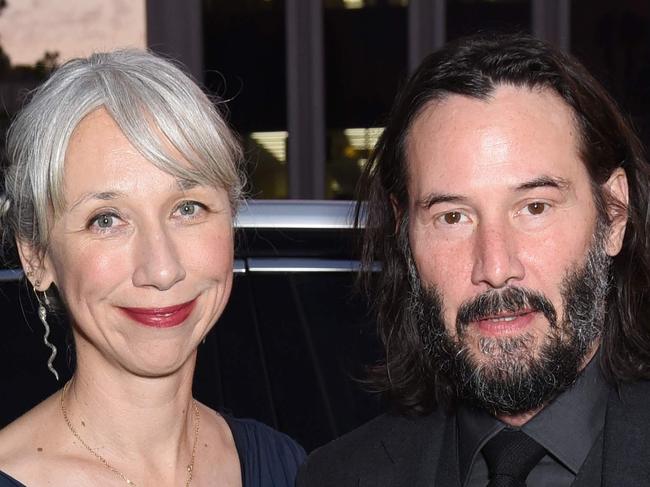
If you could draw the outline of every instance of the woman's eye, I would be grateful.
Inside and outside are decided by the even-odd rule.
[[[93,218],[90,223],[90,226],[95,226],[101,229],[107,229],[113,227],[115,220],[115,216],[111,214],[100,214]]]
[[[182,215],[192,215],[195,213],[196,209],[196,205],[192,203],[184,203],[180,206],[179,210]]]
[[[182,216],[191,217],[195,216],[199,213],[201,209],[205,209],[206,207],[200,203],[193,201],[184,201],[177,207],[176,212]]]
[[[529,214],[534,215],[539,215],[543,213],[546,209],[548,204],[539,202],[535,202],[527,205],[526,208]]]

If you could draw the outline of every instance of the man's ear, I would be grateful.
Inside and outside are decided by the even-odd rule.
[[[625,171],[621,168],[617,168],[603,185],[606,195],[606,209],[610,222],[607,241],[605,249],[607,254],[612,257],[618,254],[622,248],[628,217],[628,210],[629,198],[627,177]]]
[[[16,242],[21,263],[27,277],[36,291],[45,291],[51,286],[54,281],[54,276],[52,264],[46,252],[36,248],[33,243],[18,239]]]

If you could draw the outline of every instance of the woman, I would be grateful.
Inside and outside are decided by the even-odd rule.
[[[258,423],[226,417],[193,400],[191,387],[198,346],[223,311],[231,290],[233,253],[232,215],[241,195],[240,148],[222,118],[203,92],[174,65],[151,54],[138,51],[117,51],[74,60],[62,66],[36,93],[12,125],[8,137],[9,168],[6,174],[6,195],[0,196],[0,211],[4,240],[15,240],[23,268],[40,304],[39,311],[43,323],[57,303],[69,313],[75,343],[76,369],[72,379],[62,389],[0,432],[0,486],[75,486],[102,485],[175,486],[290,486],[305,452],[290,439]]]

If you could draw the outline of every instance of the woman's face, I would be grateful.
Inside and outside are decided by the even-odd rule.
[[[82,120],[71,137],[66,155],[64,178],[65,209],[54,223],[43,267],[42,288],[51,283],[56,285],[71,316],[74,328],[79,366],[100,361],[142,376],[159,376],[171,373],[192,362],[197,346],[223,311],[231,290],[233,253],[232,219],[228,196],[223,189],[183,182],[157,168],[136,151],[104,109],[98,109]]]

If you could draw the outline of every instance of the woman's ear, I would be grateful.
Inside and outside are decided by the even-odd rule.
[[[54,274],[51,262],[45,251],[36,248],[33,243],[18,239],[16,242],[21,263],[27,277],[36,291],[44,291],[48,289],[54,281]]]
[[[628,217],[628,212],[629,198],[627,177],[625,171],[621,168],[617,168],[603,185],[605,191],[607,196],[606,200],[608,216],[610,221],[608,236],[605,249],[607,254],[612,257],[618,254],[622,248]]]

